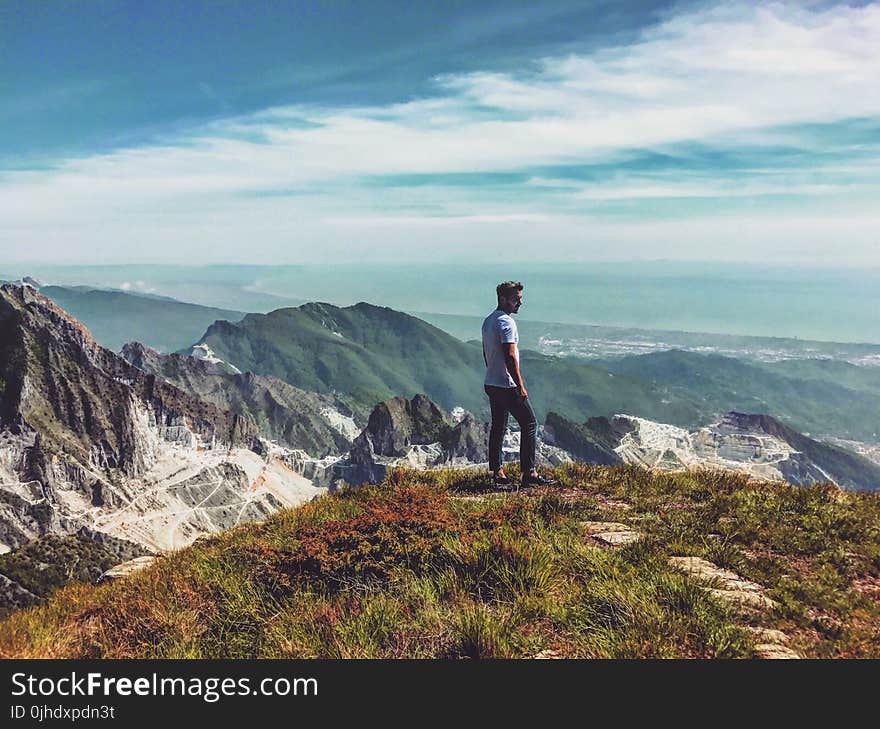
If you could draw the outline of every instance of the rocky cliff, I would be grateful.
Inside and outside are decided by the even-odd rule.
[[[880,467],[862,456],[839,446],[815,440],[795,431],[768,415],[728,412],[713,424],[692,430],[627,415],[617,415],[610,419],[594,417],[579,425],[555,413],[549,413],[545,427],[545,439],[589,463],[633,463],[649,468],[669,470],[703,467],[742,471],[761,478],[783,480],[798,486],[831,481],[844,488],[862,490],[880,490]]]
[[[471,465],[488,467],[488,439],[489,425],[478,420],[468,411],[460,411],[454,416],[442,409],[422,393],[410,399],[395,397],[379,403],[371,413],[367,426],[355,440],[349,454],[332,465],[324,478],[331,483],[340,480],[353,484],[381,482],[389,468],[396,466],[421,467],[434,467],[454,465]],[[543,443],[539,438],[536,455],[539,465],[554,465],[570,459],[567,453]],[[518,459],[519,432],[508,428],[502,447],[504,460]]]
[[[226,411],[134,366],[112,352],[99,346],[85,327],[31,287],[0,286],[0,549],[15,548],[47,534],[73,534],[83,526],[155,549],[179,547],[206,531],[216,531],[248,518],[262,517],[281,504],[296,504],[318,492],[310,483],[280,464],[254,452],[258,429],[252,418]],[[224,495],[225,503],[217,503],[217,495]]]
[[[307,392],[271,376],[231,372],[228,365],[215,358],[190,356],[182,354],[162,354],[137,342],[129,342],[119,352],[125,360],[147,373],[158,376],[191,395],[211,403],[226,411],[251,418],[256,424],[261,435],[292,449],[301,449],[313,459],[346,452],[365,423],[334,395]]]

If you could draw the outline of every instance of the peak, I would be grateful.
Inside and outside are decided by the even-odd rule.
[[[153,353],[158,355],[158,351],[145,345],[140,342],[132,341],[124,344],[120,351],[123,353],[130,352]]]
[[[98,347],[97,342],[84,324],[72,316],[50,299],[37,291],[33,286],[27,284],[5,283],[0,288],[0,298],[16,308],[25,308],[31,311],[39,317],[50,320],[54,323],[61,323],[77,332],[84,340],[87,345]]]

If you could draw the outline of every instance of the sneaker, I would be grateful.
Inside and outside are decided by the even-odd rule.
[[[521,487],[532,486],[544,486],[553,485],[557,483],[555,479],[543,477],[539,475],[530,475],[523,477],[521,483]]]
[[[507,487],[513,485],[513,480],[506,476],[500,476],[494,475],[493,482],[495,487]]]

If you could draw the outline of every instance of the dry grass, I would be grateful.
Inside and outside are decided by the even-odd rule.
[[[880,657],[880,605],[875,587],[880,569],[880,498],[821,486],[802,488],[750,481],[739,475],[711,473],[659,474],[632,467],[595,467],[577,463],[555,469],[561,487],[493,495],[487,476],[470,470],[392,471],[382,486],[353,488],[294,510],[279,511],[262,524],[248,524],[165,557],[147,570],[103,587],[72,585],[57,592],[46,604],[14,613],[0,625],[0,655],[7,657],[133,658],[176,657],[358,657],[531,657],[543,651],[566,657],[751,657],[754,645],[741,617],[667,564],[670,554],[702,556],[765,585],[779,609],[749,618],[753,624],[787,630],[802,653],[815,656]],[[645,534],[645,539],[620,549],[601,549],[585,537],[578,523],[585,519],[624,521]]]

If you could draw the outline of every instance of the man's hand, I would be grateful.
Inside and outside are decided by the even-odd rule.
[[[519,395],[524,399],[528,398],[528,394],[526,389],[524,385],[520,387],[519,386],[518,391]]]

